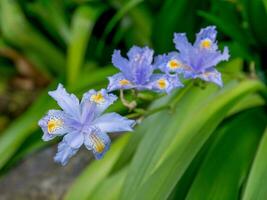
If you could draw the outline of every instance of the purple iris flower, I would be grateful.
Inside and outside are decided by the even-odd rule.
[[[184,67],[179,54],[178,52],[170,52],[170,53],[157,56],[155,59],[155,65],[154,63],[155,68],[159,69],[163,72],[167,74],[179,74],[184,73]]]
[[[152,63],[153,61],[153,55],[154,51],[147,47],[140,48],[142,47],[133,46],[127,54],[128,59],[122,57],[119,50],[115,50],[112,56],[112,62],[114,66],[118,68],[121,72],[109,77],[109,81],[108,90],[111,91],[121,89],[151,90],[158,92],[169,92],[173,89],[177,87],[181,87],[182,85],[179,80],[177,76],[170,77],[164,74],[153,74],[155,67]]]
[[[199,33],[196,36],[196,40],[194,44],[189,43],[187,38],[184,33],[174,33],[174,40],[175,46],[179,53],[177,59],[181,64],[185,78],[199,78],[206,81],[213,82],[221,87],[223,85],[220,73],[214,68],[219,62],[223,61],[227,61],[229,58],[229,52],[227,47],[224,47],[223,53],[219,50],[217,45],[216,38],[217,31],[215,26],[208,26],[208,27],[201,29]]]
[[[42,138],[44,141],[48,141],[58,136],[64,135],[63,139],[58,146],[58,151],[54,159],[57,162],[61,163],[62,165],[66,165],[71,157],[76,154],[83,143],[88,150],[92,150],[96,159],[101,159],[109,148],[111,142],[107,133],[112,132],[119,132],[132,131],[132,128],[135,123],[134,120],[130,120],[115,113],[110,113],[102,114],[117,98],[115,95],[106,93],[108,92],[103,89],[99,91],[91,90],[84,94],[81,103],[75,95],[69,94],[61,84],[59,84],[56,90],[49,92],[50,96],[55,99],[62,110],[50,110],[38,123],[44,133]]]

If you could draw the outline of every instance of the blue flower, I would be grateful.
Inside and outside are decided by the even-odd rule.
[[[56,90],[49,92],[50,96],[55,99],[62,110],[50,110],[38,123],[44,133],[42,138],[44,141],[48,141],[58,136],[64,135],[63,139],[58,146],[58,152],[54,158],[56,162],[66,165],[71,157],[76,154],[80,147],[84,144],[88,150],[92,150],[96,159],[101,159],[109,148],[111,142],[107,133],[112,132],[119,132],[132,131],[132,127],[135,123],[134,120],[130,120],[115,113],[109,113],[103,114],[106,108],[110,106],[117,98],[115,95],[106,93],[108,92],[103,89],[99,91],[91,90],[84,94],[81,103],[75,95],[68,93],[60,83]]]
[[[183,67],[184,73],[185,78],[199,78],[206,81],[213,82],[221,87],[223,85],[220,73],[214,68],[219,62],[229,60],[229,54],[228,49],[226,46],[223,51],[224,52],[219,51],[216,40],[216,36],[217,32],[215,26],[209,26],[205,28],[200,30],[196,37],[196,40],[194,44],[189,43],[187,38],[184,33],[174,33],[174,41],[176,49],[179,51],[179,57]]]
[[[127,89],[148,90],[152,90],[158,92],[170,92],[170,89],[181,86],[179,85],[181,84],[171,85],[173,83],[168,80],[165,74],[153,74],[155,67],[152,63],[153,61],[153,51],[147,47],[141,48],[134,45],[127,54],[128,59],[122,57],[119,50],[115,50],[112,56],[112,62],[114,66],[118,68],[121,72],[109,77],[109,81],[108,90],[111,91],[121,89]],[[166,84],[157,84],[155,83],[160,80],[162,82],[166,82]],[[175,83],[179,82],[178,78],[179,77],[175,76],[177,80]]]
[[[154,63],[155,68],[159,69],[163,72],[167,74],[180,74],[184,72],[184,67],[180,57],[179,53],[175,52],[170,52],[170,53],[157,56],[155,59],[155,65]]]

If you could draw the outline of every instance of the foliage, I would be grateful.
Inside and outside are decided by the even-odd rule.
[[[133,0],[129,1],[119,0],[98,1],[94,0],[0,0],[0,96],[4,96],[9,88],[7,82],[14,77],[21,77],[33,84],[34,98],[26,105],[27,109],[14,116],[7,112],[0,113],[0,120],[7,116],[9,123],[0,136],[0,171],[2,175],[23,157],[45,146],[40,137],[32,137],[40,132],[37,126],[38,119],[50,108],[54,105],[48,96],[47,91],[55,87],[58,82],[64,83],[69,90],[79,95],[88,89],[105,87],[107,83],[106,77],[115,74],[116,70],[110,65],[112,52],[116,48],[127,50],[133,45],[148,45],[156,50],[157,54],[173,50],[172,38],[174,32],[187,32],[191,40],[201,27],[212,24],[218,26],[219,40],[230,47],[231,61],[220,65],[218,70],[222,72],[225,85],[222,89],[212,84],[188,83],[185,88],[173,92],[170,96],[156,97],[149,93],[141,93],[140,108],[127,113],[119,102],[110,109],[129,116],[144,117],[142,123],[137,126],[134,133],[128,133],[117,139],[103,160],[91,162],[76,180],[65,196],[66,200],[100,199],[103,194],[109,194],[108,199],[260,199],[266,199],[266,169],[267,161],[264,156],[266,151],[266,102],[267,98],[266,75],[267,24],[262,22],[267,21],[267,0],[217,0],[191,1],[181,0],[151,1]]]

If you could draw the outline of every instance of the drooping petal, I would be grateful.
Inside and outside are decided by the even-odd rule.
[[[176,74],[174,75],[158,74],[154,74],[151,79],[152,87],[153,87],[153,91],[162,93],[163,92],[169,93],[174,89],[176,88],[183,87],[183,85],[179,80],[178,76]]]
[[[79,101],[77,97],[73,94],[69,94],[65,89],[62,84],[58,84],[57,90],[48,92],[49,95],[56,100],[58,104],[65,112],[71,116],[73,116],[73,118],[78,119],[80,118],[80,110]]]
[[[223,86],[222,78],[221,77],[221,72],[220,74],[217,70],[213,69],[210,69],[212,70],[207,71],[204,73],[200,74],[195,77],[197,77],[205,81],[212,82],[216,84],[221,87]]]
[[[201,29],[199,33],[197,33],[196,38],[196,40],[194,44],[194,47],[203,49],[208,50],[217,50],[216,37],[217,33],[216,28],[215,26],[208,26],[208,27]]]
[[[94,155],[96,159],[101,159],[107,151],[108,149],[109,151],[111,141],[109,137],[105,132],[101,132],[99,129],[95,128],[90,132],[85,135],[85,141],[84,143],[86,147],[88,150],[92,150]]]
[[[59,143],[58,148],[58,150],[54,158],[55,162],[59,163],[64,166],[69,162],[69,159],[77,153],[78,149],[75,149],[71,147],[63,140],[63,141]]]
[[[223,61],[227,61],[228,60],[230,56],[229,53],[229,49],[226,47],[225,46],[223,53],[219,52],[221,51],[215,51],[217,52],[210,53],[206,55],[203,63],[203,69],[207,69],[215,66],[219,63]]]
[[[116,113],[107,113],[95,119],[92,124],[97,127],[103,132],[121,132],[130,131],[134,130],[131,128],[134,126],[135,122],[134,120],[130,120]]]
[[[130,89],[135,87],[135,85],[128,80],[122,73],[118,73],[110,77],[108,77],[109,81],[109,83],[108,88],[107,86],[108,91],[112,91],[122,89]]]
[[[133,46],[129,51],[127,55],[128,55],[130,64],[130,67],[132,72],[133,82],[137,85],[141,85],[146,84],[152,74],[154,69],[153,68],[152,64],[153,56],[154,51],[151,49],[147,47],[143,47],[143,48],[135,46]]]
[[[38,124],[41,128],[43,132],[44,133],[42,138],[44,141],[48,141],[56,137],[57,136],[63,135],[70,131],[71,129],[68,123],[69,123],[69,120],[67,114],[60,110],[49,110],[47,114],[40,120],[39,120]]]
[[[68,145],[69,146],[72,148],[76,149],[81,148],[79,147],[83,144],[84,140],[84,136],[81,132],[77,131],[73,131],[65,135],[63,139]]]
[[[114,52],[112,56],[112,62],[114,66],[120,70],[127,79],[131,80],[131,71],[130,67],[129,62],[126,58],[122,57],[121,54],[120,50],[114,50]]]
[[[82,106],[85,102],[89,101],[92,102],[96,104],[96,111],[97,115],[98,115],[105,111],[113,102],[117,100],[117,96],[113,95],[115,94],[108,93],[106,89],[101,89],[100,91],[92,90],[90,90],[84,94],[81,102]]]

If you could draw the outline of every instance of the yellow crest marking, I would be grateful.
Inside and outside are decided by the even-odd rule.
[[[53,134],[54,131],[59,128],[62,127],[63,122],[62,121],[61,119],[50,119],[48,122],[47,126],[47,130],[49,134]]]
[[[159,79],[157,82],[159,88],[161,89],[165,89],[167,86],[167,81],[166,80],[162,78],[163,79]]]
[[[100,103],[104,103],[105,101],[105,99],[101,92],[97,92],[97,93],[92,95],[90,99],[92,101],[99,104]]]
[[[182,65],[180,62],[175,59],[173,59],[168,62],[168,67],[171,69],[176,69],[181,67]]]
[[[201,48],[203,48],[207,49],[211,48],[212,42],[210,39],[205,39],[203,40],[202,40],[200,44]]]
[[[99,153],[103,152],[105,148],[105,145],[101,139],[102,138],[100,138],[96,135],[95,134],[91,134],[90,136],[91,138],[96,152]]]
[[[123,86],[131,84],[130,83],[127,79],[123,79],[119,81],[119,84]]]

